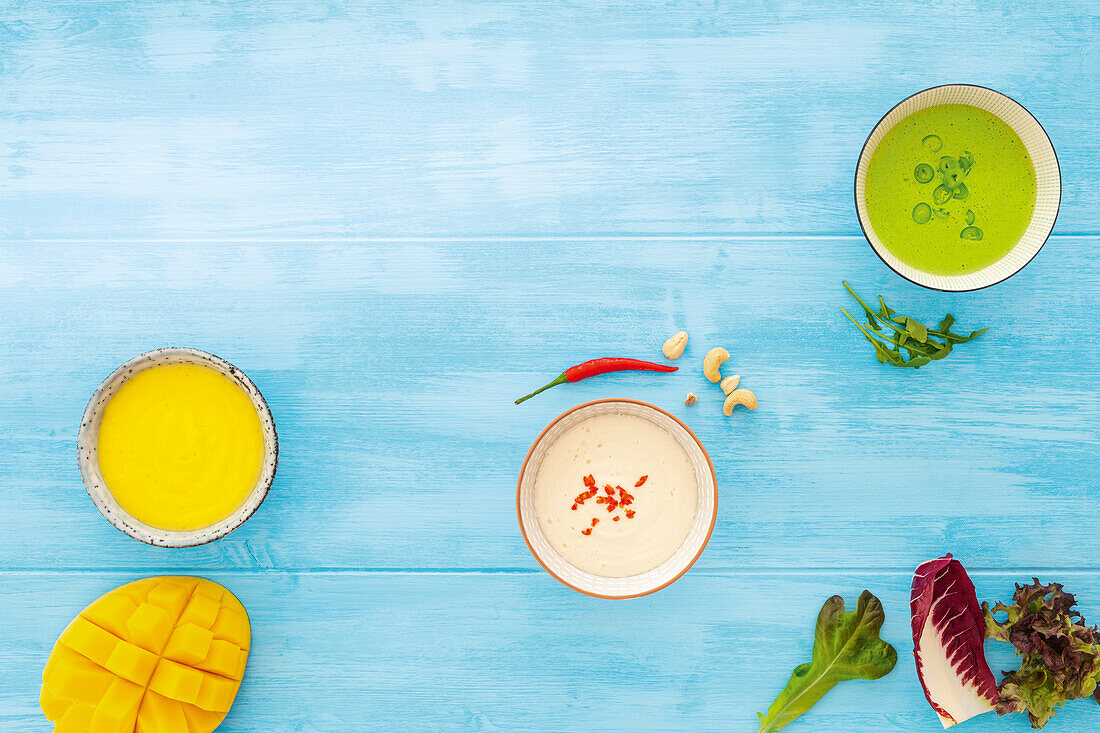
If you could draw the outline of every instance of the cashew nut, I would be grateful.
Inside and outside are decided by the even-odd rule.
[[[668,359],[673,360],[678,359],[684,352],[689,337],[685,331],[679,331],[668,339],[664,344],[662,348],[662,352]]]
[[[697,400],[696,395],[692,392],[688,392],[686,398],[684,402],[685,405],[690,406],[696,404]]]
[[[755,410],[758,405],[757,398],[751,391],[744,389],[736,389],[727,396],[723,406],[723,412],[725,416],[730,416],[737,405],[742,405],[751,410]]]
[[[740,378],[738,375],[732,375],[726,377],[721,380],[720,386],[725,395],[729,395],[737,388]]]
[[[703,365],[703,371],[708,380],[713,383],[717,383],[721,380],[720,367],[730,356],[728,351],[724,348],[720,347],[716,347],[707,352],[704,358]]]

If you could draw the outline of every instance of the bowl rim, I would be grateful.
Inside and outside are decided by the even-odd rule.
[[[152,546],[168,548],[184,548],[200,546],[219,540],[237,529],[253,516],[268,496],[278,469],[279,443],[276,425],[268,403],[259,389],[243,370],[213,353],[190,347],[157,347],[133,357],[113,370],[94,390],[83,413],[77,437],[78,465],[84,487],[96,507],[112,526],[133,539]],[[93,425],[97,428],[102,419],[103,398],[115,381],[121,378],[115,391],[137,374],[159,364],[133,368],[161,357],[183,357],[177,363],[188,363],[215,369],[244,389],[260,419],[265,438],[265,454],[260,475],[252,490],[237,510],[221,521],[195,530],[166,530],[148,525],[129,514],[114,497],[99,471],[97,451],[88,450]],[[113,504],[97,497],[96,488],[111,498]],[[270,429],[271,442],[267,442],[267,425]],[[102,486],[94,486],[97,475]],[[133,374],[125,375],[131,369]]]
[[[518,475],[516,493],[516,512],[521,534],[530,553],[546,573],[563,585],[579,593],[595,598],[610,600],[624,600],[646,596],[663,589],[675,582],[690,570],[702,554],[709,543],[715,527],[718,511],[718,484],[714,466],[708,451],[695,433],[679,418],[668,411],[648,402],[631,398],[603,398],[584,402],[566,410],[549,422],[532,442],[526,454]],[[575,412],[585,408],[606,403],[623,403],[639,405],[650,409],[669,417],[683,429],[699,447],[710,471],[713,489],[713,508],[708,529],[699,549],[696,553],[675,576],[659,585],[642,592],[624,595],[612,595],[598,593],[586,590],[568,582],[551,570],[536,551],[528,537],[521,509],[521,496],[523,481],[530,460],[535,448],[551,428],[563,419]]]
[[[865,241],[874,253],[890,270],[910,283],[935,291],[947,293],[974,292],[985,289],[1004,282],[1023,270],[1040,252],[1052,236],[1060,211],[1063,193],[1061,166],[1056,149],[1045,128],[1028,108],[1012,97],[998,90],[983,85],[970,83],[949,83],[931,86],[904,97],[883,114],[871,128],[860,150],[853,174],[853,200],[859,225]],[[886,260],[872,243],[862,216],[859,210],[859,195],[858,188],[859,166],[871,138],[888,116],[910,99],[938,90],[953,87],[965,87],[979,89],[1004,97],[1020,107],[1035,123],[1046,138],[1051,149],[1058,172],[1058,200],[1049,230],[1040,245],[1026,262],[1016,269],[998,280],[972,288],[951,289],[938,287],[913,279],[896,269]]]

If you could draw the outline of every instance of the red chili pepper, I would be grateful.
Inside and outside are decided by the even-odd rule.
[[[602,358],[585,362],[568,369],[551,382],[532,393],[516,400],[514,404],[519,404],[547,389],[566,383],[576,382],[594,376],[612,372],[632,370],[662,372],[675,372],[679,367],[664,365],[646,361],[624,358]]]

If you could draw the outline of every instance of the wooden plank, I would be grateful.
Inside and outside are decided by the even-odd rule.
[[[626,602],[592,600],[532,574],[343,573],[300,574],[206,573],[235,592],[247,606],[253,626],[253,649],[239,699],[219,733],[397,730],[620,731],[755,730],[755,711],[765,710],[797,664],[808,661],[819,604],[838,592],[852,605],[863,587],[880,596],[888,614],[882,637],[897,647],[900,662],[890,675],[877,682],[848,682],[837,687],[789,730],[822,733],[929,731],[940,727],[917,682],[911,654],[908,606],[909,574],[692,574],[653,596]],[[0,646],[0,726],[7,730],[40,730],[44,721],[36,705],[41,669],[57,635],[80,609],[103,593],[140,574],[4,573],[0,585],[0,608],[5,609],[5,643]],[[1079,597],[1086,619],[1100,615],[1100,574],[1035,569],[1047,579],[1064,581]],[[1014,582],[1030,580],[1026,570],[974,575],[982,599],[1010,599]],[[1096,714],[1094,701],[1072,702],[1051,726],[1060,731],[1087,731]],[[974,733],[1028,730],[1024,717],[989,714],[966,725]],[[994,671],[1015,668],[1008,646],[991,641],[986,645]]]
[[[1084,337],[1100,301],[1097,238],[1056,237],[1025,271],[996,288],[961,296],[933,293],[899,281],[857,238],[665,238],[322,244],[11,244],[0,250],[0,299],[7,315],[0,324],[0,402],[4,447],[0,454],[0,509],[11,518],[0,551],[0,569],[287,569],[346,568],[535,569],[514,519],[514,480],[530,440],[557,413],[587,399],[617,395],[648,399],[681,415],[711,449],[721,488],[718,525],[700,569],[907,569],[947,550],[967,548],[973,567],[1098,567],[1084,528],[1092,528],[1100,401],[1090,387],[1100,372],[1100,355]],[[270,401],[282,437],[280,471],[271,497],[242,530],[211,546],[174,552],[145,547],[115,532],[83,493],[75,463],[75,432],[87,397],[113,366],[146,349],[169,344],[194,345],[229,358],[253,377]],[[840,279],[929,320],[952,310],[963,328],[992,326],[990,334],[918,373],[881,367],[838,308],[850,304]],[[693,337],[678,374],[605,377],[553,390],[517,408],[511,401],[574,363],[608,353],[659,358],[659,344],[680,327]],[[760,398],[759,411],[727,419],[698,365],[707,347],[722,344],[734,353],[729,365]],[[681,405],[688,389],[703,396],[694,408]]]
[[[95,1],[6,5],[0,12],[0,230],[3,239],[359,236],[635,233],[858,233],[850,195],[855,160],[869,130],[896,101],[927,86],[958,81],[989,85],[1017,98],[1047,127],[1067,175],[1061,232],[1100,233],[1100,189],[1081,183],[1100,178],[1099,140],[1086,131],[1099,114],[1096,2],[1031,0],[999,4],[903,2],[620,2],[313,2],[303,0],[257,5],[206,0],[178,3]]]

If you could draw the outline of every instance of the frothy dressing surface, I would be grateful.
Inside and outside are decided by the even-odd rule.
[[[625,577],[648,572],[670,558],[688,537],[698,507],[698,486],[690,458],[682,446],[661,427],[644,418],[618,413],[588,418],[566,430],[548,449],[538,470],[532,497],[540,528],[551,545],[566,561],[583,571],[605,577]],[[632,498],[630,505],[609,512],[607,503],[596,503],[596,497],[604,494],[604,484],[624,488]],[[589,489],[584,483],[585,476],[593,476],[599,493],[572,510],[576,497]],[[641,486],[634,486],[642,475],[647,477]],[[634,513],[629,519],[625,508]]]

